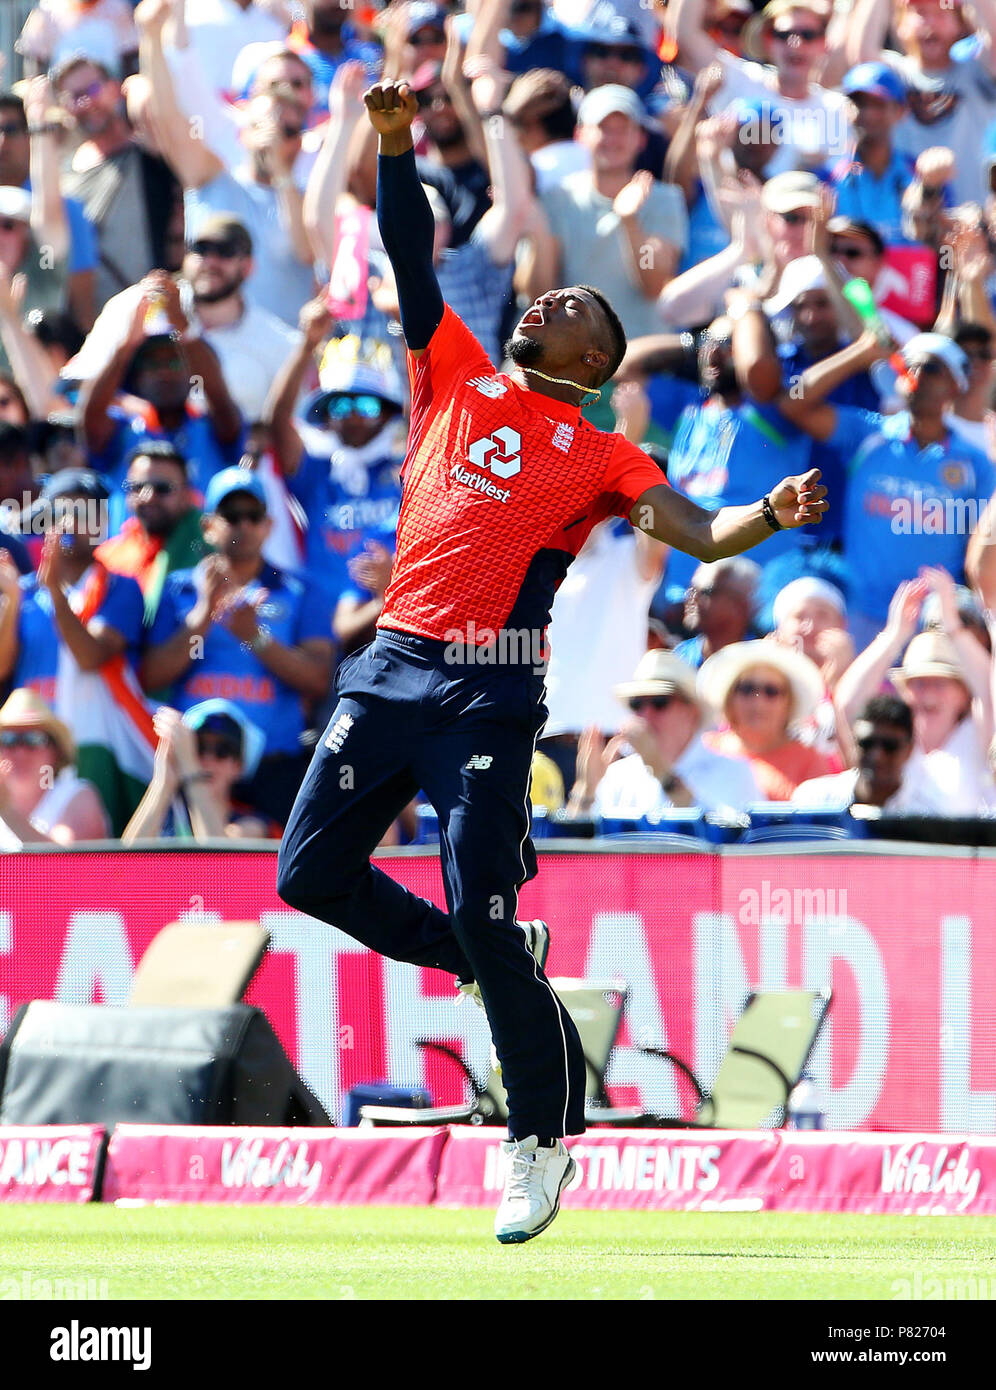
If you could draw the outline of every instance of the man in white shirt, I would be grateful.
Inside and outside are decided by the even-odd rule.
[[[653,817],[674,806],[700,806],[707,810],[740,809],[763,798],[747,760],[720,755],[707,748],[700,737],[705,713],[696,688],[695,672],[669,651],[651,650],[642,657],[631,680],[615,687],[615,695],[629,708],[631,715],[618,734],[606,743],[595,728],[585,732],[578,751],[578,777],[569,802],[569,814],[628,818]]]
[[[744,100],[765,99],[771,106],[771,121],[782,123],[782,143],[769,168],[769,175],[801,167],[817,168],[848,153],[850,137],[847,97],[816,80],[829,56],[826,33],[832,9],[824,0],[773,0],[746,26],[744,47],[765,61],[752,63],[723,50],[706,31],[706,0],[680,0],[674,22],[681,65],[696,73],[716,61],[723,69],[724,83],[711,102],[711,112],[717,114]]]
[[[870,699],[854,727],[854,739],[859,754],[856,768],[802,782],[793,792],[791,800],[802,808],[844,808],[854,804],[876,806],[891,814],[950,815],[942,786],[934,779],[927,759],[915,749],[912,712],[904,701],[895,696],[883,695]]]
[[[181,301],[191,322],[196,325],[217,355],[228,387],[245,420],[260,421],[269,387],[301,336],[274,315],[247,300],[244,288],[254,269],[252,240],[246,227],[235,217],[219,214],[205,220],[196,239],[189,243],[183,266],[185,281],[181,286]],[[88,380],[98,374],[125,340],[144,288],[140,282],[113,297],[105,306],[78,354],[67,365],[62,375],[75,380]]]

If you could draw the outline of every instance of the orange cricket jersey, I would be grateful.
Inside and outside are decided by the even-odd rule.
[[[412,415],[397,535],[396,558],[378,626],[447,641],[486,642],[503,628],[544,629],[557,587],[595,524],[611,515],[628,516],[643,493],[665,481],[662,471],[644,452],[618,435],[598,430],[581,417],[579,409],[519,386],[509,375],[496,373],[485,351],[449,305],[423,356],[407,360],[412,393]]]

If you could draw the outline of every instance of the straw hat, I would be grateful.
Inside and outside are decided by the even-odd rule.
[[[818,667],[804,654],[778,642],[767,640],[755,640],[730,644],[707,659],[699,670],[698,685],[701,698],[719,715],[723,714],[732,688],[748,670],[761,666],[773,667],[783,674],[790,686],[792,705],[790,721],[806,719],[814,710],[824,695],[824,683]]]
[[[904,655],[902,665],[889,671],[889,679],[901,694],[905,694],[907,681],[919,677],[945,677],[954,679],[965,685],[965,676],[956,649],[948,636],[939,630],[928,629],[915,636],[910,642]]]
[[[701,709],[701,700],[697,690],[694,670],[671,652],[663,649],[651,649],[641,657],[631,680],[614,686],[613,693],[623,703],[636,696],[648,696],[677,693]]]
[[[754,14],[744,27],[742,38],[742,44],[745,56],[760,62],[770,62],[770,57],[766,49],[765,37],[778,17],[794,10],[804,10],[817,14],[827,25],[832,13],[831,6],[823,0],[772,0],[759,12]]]
[[[31,689],[23,687],[14,690],[0,709],[0,730],[13,728],[40,729],[47,733],[57,745],[65,763],[70,764],[74,762],[76,753],[74,739],[68,727],[57,718],[49,706]]]

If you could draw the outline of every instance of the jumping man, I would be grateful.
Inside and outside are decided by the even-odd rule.
[[[546,293],[524,314],[505,349],[515,368],[497,375],[481,345],[443,301],[432,266],[434,218],[417,174],[410,130],[417,102],[407,84],[384,81],[364,95],[369,118],[379,135],[378,217],[396,278],[413,396],[394,568],[374,642],[345,661],[337,677],[338,702],[296,802],[280,848],[277,890],[285,901],[393,959],[448,971],[485,1007],[509,1100],[508,1180],[496,1220],[495,1233],[504,1244],[527,1241],[551,1224],[575,1167],[561,1139],[584,1132],[585,1065],[576,1028],[543,974],[547,940],[545,925],[516,922],[518,888],[537,872],[530,836],[529,779],[533,750],[546,715],[536,656],[557,586],[594,526],[610,515],[623,516],[664,542],[707,562],[748,550],[778,529],[819,521],[827,506],[817,470],[781,481],[758,503],[709,513],[666,485],[657,466],[636,446],[587,424],[578,407],[614,375],[627,345],[617,315],[597,289],[579,285]],[[403,888],[369,860],[383,832],[420,788],[437,811],[448,913]],[[476,659],[490,642],[497,644],[497,659]]]

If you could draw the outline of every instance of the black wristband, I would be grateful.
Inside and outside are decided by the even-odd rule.
[[[27,127],[27,134],[31,137],[43,135],[59,133],[65,129],[59,123],[52,122]]]
[[[762,513],[766,522],[772,531],[780,531],[784,529],[783,525],[779,522],[770,502],[769,496],[765,495],[762,500]]]

